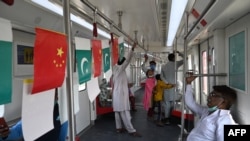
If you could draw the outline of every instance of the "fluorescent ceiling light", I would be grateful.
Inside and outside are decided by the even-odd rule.
[[[44,8],[45,8],[61,16],[63,16],[63,11],[62,7],[51,2],[47,0],[30,0],[33,2],[43,7]],[[80,25],[92,31],[93,29],[93,25],[89,23],[85,20],[82,18],[71,13],[70,16],[71,20]],[[112,38],[109,36],[111,35],[106,32],[98,28],[98,34],[103,35],[101,36],[105,37],[109,39]]]
[[[171,8],[170,19],[168,31],[168,35],[167,46],[172,46],[174,38],[175,38],[176,34],[178,28],[182,17],[187,4],[188,0],[172,0]]]

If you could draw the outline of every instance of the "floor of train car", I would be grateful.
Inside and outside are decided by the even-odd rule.
[[[141,88],[135,92],[136,101],[136,105],[137,111],[135,112],[131,112],[132,119],[132,123],[134,127],[142,136],[143,137],[135,137],[131,136],[127,133],[116,133],[115,126],[114,113],[111,113],[100,116],[97,118],[93,126],[92,126],[85,131],[83,131],[80,135],[80,141],[127,141],[131,140],[146,141],[160,141],[164,140],[173,141],[178,141],[178,140],[180,133],[180,127],[176,124],[165,125],[164,127],[160,127],[155,124],[154,121],[151,121],[147,120],[147,112],[143,109],[142,104],[142,99],[144,92],[144,88]]]

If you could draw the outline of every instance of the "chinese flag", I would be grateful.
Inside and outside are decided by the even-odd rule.
[[[51,89],[56,87],[60,87],[62,84],[64,80],[65,76],[66,58],[67,54],[67,43],[65,34],[62,34],[57,32],[46,30],[47,29],[36,28],[36,36],[34,50],[34,82],[32,92],[32,94]]]
[[[93,54],[94,68],[93,67],[94,71],[94,77],[96,77],[100,75],[101,74],[102,66],[102,53],[101,40],[92,39],[92,50]]]
[[[112,43],[112,50],[113,60],[112,64],[115,65],[117,63],[118,59],[118,40],[119,39],[115,38]]]
[[[4,2],[9,5],[13,5],[14,1],[15,0],[1,0]]]

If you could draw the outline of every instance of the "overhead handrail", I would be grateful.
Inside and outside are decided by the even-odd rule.
[[[227,74],[225,73],[216,73],[214,74],[193,74],[192,76],[200,77],[204,77],[217,76],[227,76]]]
[[[117,30],[125,36],[130,40],[134,41],[132,42],[136,42],[136,41],[132,39],[129,35],[120,28],[118,28],[120,27],[116,24],[108,17],[99,10],[95,7],[97,6],[95,6],[87,0],[81,0],[82,4],[83,3],[91,9],[91,10],[96,11],[96,15],[97,14],[105,20],[110,24],[112,24],[115,29],[116,27],[116,31]],[[146,49],[144,49],[139,43],[138,46],[144,50],[146,53]]]
[[[203,18],[208,11],[209,11],[213,4],[215,4],[216,0],[211,0],[207,6],[205,8],[199,17],[196,21],[191,28],[184,37],[184,40],[187,39],[187,38],[189,35],[195,28]]]

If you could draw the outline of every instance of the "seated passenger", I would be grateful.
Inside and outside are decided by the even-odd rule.
[[[37,139],[35,140],[38,141],[57,141],[59,137],[61,131],[65,130],[63,129],[61,129],[61,124],[59,116],[59,106],[57,102],[58,98],[58,93],[56,88],[55,95],[55,103],[53,113],[53,115],[54,129],[51,130]],[[19,140],[23,138],[22,125],[22,123],[20,119],[15,125],[10,128],[3,128],[1,124],[0,127],[0,141],[17,140]]]
[[[204,107],[196,103],[193,97],[193,91],[191,86],[191,82],[197,77],[191,75],[191,76],[186,78],[186,84],[187,82],[185,97],[185,101],[188,108],[196,114],[200,116],[200,120],[199,120],[194,128],[189,134],[187,138],[187,141],[223,141],[224,139],[224,125],[232,125],[236,124],[236,123],[232,117],[229,110],[233,103],[236,101],[237,97],[236,91],[232,89],[225,85],[221,85],[213,86],[213,91],[208,95],[207,100],[207,106],[209,107]]]

